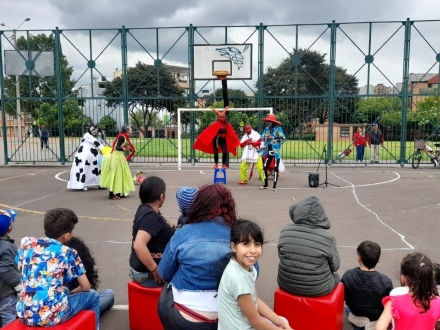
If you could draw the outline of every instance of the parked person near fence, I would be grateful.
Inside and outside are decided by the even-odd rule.
[[[98,158],[102,152],[104,146],[97,140],[97,136],[99,128],[94,125],[90,125],[81,142],[78,148],[73,161],[67,186],[68,189],[82,190],[86,191],[89,187],[94,186],[99,187],[100,183],[100,179],[101,169],[98,162]]]
[[[48,144],[49,132],[44,124],[42,124],[40,128],[40,134],[41,150],[43,150],[43,146],[45,146],[47,151],[48,147]]]
[[[16,310],[16,305],[18,300],[17,295],[21,293],[21,274],[15,262],[15,258],[17,253],[17,248],[14,244],[14,240],[9,237],[9,233],[13,230],[13,223],[16,216],[16,211],[9,209],[11,210],[0,210],[0,328],[1,328],[14,321],[17,315]]]
[[[199,189],[184,226],[176,231],[166,248],[159,266],[159,273],[163,280],[168,283],[163,289],[159,299],[158,308],[160,318],[165,330],[216,330],[218,323],[217,293],[218,283],[222,271],[228,262],[231,251],[230,244],[230,229],[237,219],[235,202],[230,191],[223,185],[215,184],[203,186]]]
[[[233,225],[231,229],[231,243],[232,255],[227,266],[222,275],[218,290],[218,314],[219,318],[218,329],[223,330],[259,329],[264,330],[291,329],[288,322],[285,318],[278,315],[258,297],[255,287],[255,282],[257,278],[257,271],[254,266],[261,256],[264,237],[262,230],[256,223],[248,220],[237,220]]]
[[[364,157],[366,142],[365,132],[363,131],[362,127],[358,127],[353,139],[353,144],[356,149],[356,162],[362,162],[364,158]]]
[[[309,196],[293,204],[290,208],[289,213],[293,223],[288,225],[281,230],[278,245],[279,264],[277,281],[280,287],[284,290],[296,295],[313,297],[324,296],[332,292],[340,280],[339,275],[336,273],[340,266],[340,259],[334,235],[329,232],[330,227],[330,222],[326,214],[323,206],[317,196]]]
[[[73,236],[73,230],[78,220],[76,214],[68,208],[57,208],[48,211],[44,217],[44,225],[45,237],[23,237],[16,258],[17,265],[21,272],[22,286],[21,294],[16,307],[18,317],[27,325],[36,327],[53,326],[66,321],[83,310],[90,310],[95,313],[96,329],[99,329],[99,297],[95,290],[91,290],[91,286],[85,274],[85,269],[77,252],[73,249],[65,245]],[[76,278],[79,286],[70,292],[65,285]]]
[[[249,180],[253,173],[254,166],[256,165],[256,169],[260,180],[264,183],[263,162],[261,157],[258,152],[262,143],[260,134],[254,130],[250,124],[246,124],[244,128],[245,130],[245,134],[240,141],[240,145],[243,149],[241,160],[240,171],[240,176],[241,180],[238,184],[242,185],[248,183],[248,176],[247,172],[248,168],[252,165],[251,172],[249,175]]]
[[[175,230],[164,218],[160,213],[160,209],[165,201],[166,185],[162,179],[156,176],[148,176],[141,184],[139,191],[139,196],[142,204],[137,209],[133,223],[132,234],[132,245],[129,263],[131,268],[129,272],[130,277],[140,284],[146,287],[158,287],[163,285],[163,281],[158,272],[158,266],[161,260],[163,252],[169,241],[174,234]]]
[[[113,290],[109,289],[98,291],[99,281],[99,276],[98,269],[94,266],[96,266],[96,262],[88,246],[84,242],[81,238],[76,237],[72,237],[72,239],[65,245],[75,250],[78,254],[84,267],[85,267],[87,279],[88,279],[92,289],[98,292],[99,298],[99,302],[100,316],[101,316],[112,308],[114,304],[114,296],[115,294]],[[79,285],[78,281],[79,280],[75,279],[67,284],[67,288],[71,291],[75,290]]]
[[[222,151],[222,168],[228,169],[229,165],[229,160],[228,153],[231,152],[235,157],[237,153],[237,147],[240,143],[239,139],[232,125],[227,121],[226,114],[229,109],[228,105],[222,112],[214,108],[211,109],[217,114],[217,120],[206,128],[197,138],[192,148],[206,153],[213,154],[215,163],[213,169],[218,168],[218,164],[219,158],[218,159],[219,147]]]
[[[438,321],[440,318],[440,298],[437,291],[434,278],[434,268],[429,258],[422,253],[416,252],[407,255],[402,261],[400,269],[400,280],[402,284],[409,287],[409,293],[396,296],[388,296],[383,299],[384,310],[379,319],[376,326],[376,330],[386,330],[391,322],[394,321],[394,330],[413,329],[440,329],[440,324]]]
[[[136,151],[129,138],[132,131],[130,125],[123,125],[120,133],[113,142],[111,153],[106,154],[101,171],[101,186],[109,189],[109,199],[118,200],[127,196],[131,191],[135,191],[135,189],[128,162],[134,155]],[[125,156],[125,151],[129,152],[129,155]]]
[[[378,124],[374,123],[370,132],[368,136],[368,143],[370,147],[370,162],[373,163],[380,163],[380,149],[383,145],[384,139],[383,134],[380,129],[379,131]]]
[[[345,294],[346,312],[348,316],[348,320],[352,323],[354,330],[363,330],[366,326],[373,327],[383,311],[382,299],[390,294],[393,287],[391,279],[387,276],[375,270],[376,265],[379,261],[381,253],[381,248],[377,243],[370,241],[365,241],[358,245],[356,259],[360,266],[346,271],[342,277],[341,281],[344,285]]]

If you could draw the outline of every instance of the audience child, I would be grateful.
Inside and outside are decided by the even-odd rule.
[[[0,209],[0,328],[3,327],[12,322],[16,319],[16,304],[18,300],[17,295],[21,290],[21,275],[14,260],[17,253],[17,248],[14,244],[14,241],[8,236],[11,232],[13,228],[13,223],[17,213],[12,209],[5,211]]]
[[[382,299],[390,294],[393,287],[391,279],[385,275],[375,270],[376,265],[379,261],[381,253],[381,248],[377,243],[370,241],[364,241],[358,246],[356,259],[360,266],[346,271],[342,277],[341,281],[344,285],[345,293],[345,302],[347,306],[348,318],[353,325],[354,330],[363,329],[369,324],[374,327],[373,322],[378,320],[383,310]]]
[[[281,230],[278,246],[279,264],[277,281],[279,286],[284,290],[296,295],[316,297],[328,295],[332,291],[340,281],[339,276],[336,272],[340,266],[340,259],[335,238],[328,230],[330,227],[330,222],[320,201],[317,196],[310,196],[293,204],[289,211],[290,217],[293,221],[293,224],[289,224]]]
[[[87,279],[88,279],[92,289],[96,291],[98,290],[99,278],[98,270],[99,269],[95,268],[96,264],[95,260],[92,255],[90,250],[87,246],[83,241],[83,240],[77,237],[73,237],[66,245],[75,250],[78,254],[85,268],[86,272]],[[114,291],[110,289],[106,289],[98,292],[99,298],[99,303],[100,315],[102,315],[113,307],[114,301]],[[66,285],[70,291],[72,291],[79,286],[77,279],[75,279]]]
[[[255,283],[257,276],[257,271],[254,266],[262,254],[262,247],[264,240],[263,233],[260,227],[254,222],[247,220],[238,220],[232,225],[230,238],[232,255],[227,266],[223,272],[218,290],[218,330],[262,329],[260,330],[291,329],[286,319],[279,316],[257,296],[255,288]]]
[[[18,268],[21,272],[22,286],[21,294],[16,307],[18,317],[27,325],[36,327],[53,326],[66,321],[84,309],[95,312],[96,329],[99,329],[99,298],[97,293],[92,289],[85,273],[85,269],[77,252],[64,244],[70,241],[73,235],[73,230],[78,220],[75,213],[69,209],[63,208],[57,208],[48,211],[44,218],[44,225],[45,237],[38,238],[34,237],[25,237],[21,240],[21,244],[16,257]],[[65,284],[76,278],[79,286],[75,289],[69,292]]]
[[[435,283],[433,265],[428,257],[421,253],[413,253],[406,256],[401,263],[400,278],[401,284],[409,287],[409,292],[405,294],[394,296],[388,296],[383,299],[384,310],[379,319],[376,326],[376,330],[386,330],[391,322],[394,321],[394,330],[411,329],[423,330],[440,329],[440,323],[436,321],[440,320],[440,299]]]
[[[176,198],[180,209],[181,214],[178,219],[177,228],[179,228],[183,226],[186,222],[187,215],[194,201],[195,197],[197,193],[197,189],[192,187],[182,187],[177,190],[176,194]]]
[[[138,208],[133,222],[132,235],[132,247],[129,261],[131,269],[128,275],[137,282],[146,287],[158,287],[164,284],[158,272],[158,266],[168,242],[174,234],[175,230],[163,217],[159,210],[162,206],[165,200],[166,184],[162,179],[156,176],[148,176],[141,184],[139,192],[139,196],[142,204]]]
[[[218,325],[217,292],[219,278],[228,261],[231,250],[230,245],[230,231],[231,227],[237,219],[235,202],[230,191],[222,185],[217,184],[202,186],[198,191],[192,207],[189,211],[186,224],[176,232],[168,244],[163,255],[163,260],[159,265],[159,274],[169,285],[164,286],[159,300],[158,307],[159,316],[165,330],[216,330]]]

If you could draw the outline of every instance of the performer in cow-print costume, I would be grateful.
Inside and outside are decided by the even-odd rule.
[[[87,190],[87,187],[92,186],[99,186],[100,182],[100,174],[101,170],[98,161],[98,155],[102,152],[103,146],[97,139],[98,127],[94,125],[90,125],[82,140],[77,150],[72,166],[70,176],[67,187],[69,189]]]

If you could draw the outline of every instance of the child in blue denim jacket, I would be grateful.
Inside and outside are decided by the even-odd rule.
[[[17,248],[14,244],[14,241],[8,236],[12,229],[12,223],[13,223],[17,213],[13,210],[8,210],[6,211],[0,210],[0,257],[1,261],[0,272],[0,328],[3,327],[12,322],[16,319],[16,311],[17,295],[21,290],[21,283],[20,273],[14,260],[17,253]]]

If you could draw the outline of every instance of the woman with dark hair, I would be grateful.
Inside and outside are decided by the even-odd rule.
[[[95,268],[96,264],[95,260],[92,255],[90,250],[81,238],[73,237],[66,245],[74,249],[78,254],[86,270],[86,274],[87,278],[90,283],[92,289],[98,292],[99,298],[100,315],[102,315],[113,307],[114,301],[114,291],[110,289],[106,289],[101,291],[98,291],[99,277],[97,268]],[[67,284],[67,288],[71,291],[79,286],[77,279],[75,279]]]
[[[162,206],[165,200],[166,185],[162,179],[156,176],[149,176],[141,184],[139,194],[142,203],[138,208],[133,222],[132,237],[132,247],[129,261],[131,269],[128,275],[137,282],[146,287],[155,287],[162,286],[163,282],[158,272],[158,265],[162,257],[163,252],[170,239],[174,235],[175,229],[164,219],[159,210]]]
[[[81,142],[76,152],[72,165],[69,180],[67,186],[68,189],[74,189],[86,191],[89,186],[95,186],[99,187],[100,183],[100,174],[101,170],[98,161],[99,154],[102,153],[103,146],[97,139],[98,127],[94,125],[90,125]]]
[[[217,296],[218,282],[222,272],[229,260],[231,251],[230,244],[230,236],[231,226],[237,221],[236,205],[230,191],[222,185],[206,185],[199,189],[193,204],[188,212],[186,225],[178,230],[168,244],[162,257],[163,261],[159,265],[159,274],[162,279],[170,284],[163,288],[158,305],[159,316],[165,330],[204,330],[217,329]]]
[[[112,149],[110,153],[105,155],[102,166],[101,177],[101,186],[109,189],[109,199],[116,200],[127,196],[130,191],[135,191],[135,189],[128,164],[135,152],[135,149],[129,138],[131,134],[131,127],[128,125],[124,125],[121,130],[121,132],[115,139],[112,145]],[[124,152],[130,152],[126,157]]]

